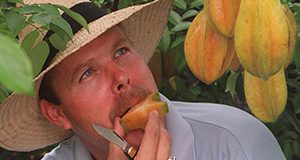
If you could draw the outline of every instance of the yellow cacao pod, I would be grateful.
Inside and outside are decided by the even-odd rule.
[[[216,32],[208,25],[205,13],[202,10],[195,18],[189,28],[186,36],[184,49],[185,51],[185,57],[188,65],[194,75],[201,81],[207,84],[209,84],[213,82],[223,75],[228,68],[234,53],[234,46],[232,41],[224,37],[217,32]]]
[[[286,5],[282,5],[284,13],[286,14],[287,21],[289,26],[289,49],[288,54],[285,65],[285,68],[291,63],[293,58],[296,44],[297,36],[297,27],[296,20],[293,13],[292,12]]]
[[[217,31],[221,34],[226,37],[232,37],[233,35],[234,27],[239,4],[238,4],[240,0],[204,0],[204,9],[206,13],[208,21],[209,24]]]
[[[244,75],[244,89],[247,102],[251,111],[256,117],[265,122],[275,122],[278,116],[281,114],[285,107],[287,100],[287,89],[285,77],[284,73],[284,69],[281,70],[267,80],[262,79],[254,76],[245,70]]]
[[[241,2],[235,28],[234,37],[235,48],[240,61],[244,69],[256,76],[266,80],[271,76],[278,72],[284,65],[288,54],[289,48],[289,27],[287,22],[286,17],[283,11],[279,0],[243,0]]]

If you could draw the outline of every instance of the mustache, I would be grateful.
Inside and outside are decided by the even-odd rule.
[[[147,89],[137,86],[133,86],[131,90],[123,94],[118,97],[116,106],[119,110],[120,108],[120,113],[124,112],[134,104],[131,103],[137,103],[143,99],[151,93],[151,91]]]

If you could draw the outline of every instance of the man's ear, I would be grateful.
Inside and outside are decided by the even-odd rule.
[[[42,100],[39,100],[39,105],[40,103],[41,110],[43,114],[49,121],[58,126],[65,129],[71,129],[72,127],[72,125],[70,121],[64,113],[60,106],[58,106],[44,99],[40,99]]]

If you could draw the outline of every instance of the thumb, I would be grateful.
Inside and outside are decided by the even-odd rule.
[[[109,145],[109,151],[108,160],[127,160],[127,158],[125,154],[123,152],[121,148],[114,144],[110,142]],[[121,125],[119,121],[120,121],[120,118],[118,117],[117,116],[114,120],[114,126],[113,130],[119,135],[122,137],[123,137],[125,132],[124,131],[124,130]]]

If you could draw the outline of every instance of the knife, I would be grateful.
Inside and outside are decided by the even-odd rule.
[[[132,146],[128,144],[125,140],[114,131],[110,129],[106,128],[103,127],[95,124],[92,124],[93,128],[95,129],[98,134],[105,138],[109,141],[115,144],[122,149],[125,155],[131,160],[133,160],[137,153],[137,149],[136,149]]]

